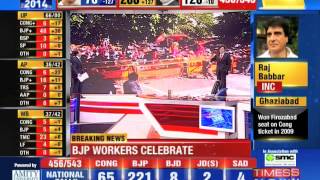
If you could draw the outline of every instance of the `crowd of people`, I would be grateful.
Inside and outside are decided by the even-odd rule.
[[[122,61],[127,60],[131,62],[147,63],[158,60],[162,59],[166,59],[182,57],[197,56],[205,54],[205,49],[203,45],[198,45],[198,47],[191,47],[187,45],[181,46],[178,41],[170,42],[170,45],[166,46],[159,46],[159,44],[145,41],[141,42],[131,42],[126,45],[121,45],[118,43],[114,44],[110,43],[109,38],[105,38],[99,44],[85,45],[79,45],[71,44],[71,52],[78,48],[84,60],[88,62],[93,62],[112,61],[116,63],[122,60]]]
[[[100,41],[100,43],[88,45],[79,45],[71,44],[71,52],[77,50],[81,55],[81,61],[85,64],[97,64],[102,63],[114,66],[122,64],[129,64],[133,63],[138,64],[153,64],[165,60],[170,60],[178,58],[187,58],[203,56],[212,56],[218,52],[219,45],[206,45],[206,41],[196,41],[192,44],[187,44],[181,41],[171,39],[158,42],[148,42],[147,40],[140,42],[131,42],[126,45],[123,45],[119,43],[111,43],[109,38],[105,38]],[[225,50],[231,55],[232,63],[232,68],[231,66],[232,73],[244,73],[246,67],[249,63],[250,46],[237,44],[235,46]]]

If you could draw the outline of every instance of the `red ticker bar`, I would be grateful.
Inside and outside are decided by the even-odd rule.
[[[36,144],[36,148],[40,148],[38,149],[43,148],[49,148],[50,144],[50,141],[37,141]]]
[[[146,168],[153,169],[157,168],[157,159],[140,158],[131,159],[131,158],[129,159],[123,159],[123,164],[122,168],[132,169],[139,168]]]
[[[36,44],[36,48],[42,50],[46,49],[50,49],[50,43],[38,42]]]
[[[50,29],[48,28],[36,28],[36,33],[39,34],[50,34]]]
[[[257,8],[257,0],[219,0],[218,3],[218,8],[221,10],[256,10]]]
[[[50,127],[46,126],[42,126],[44,127],[37,127],[36,129],[36,133],[49,133],[50,131]]]
[[[36,87],[36,91],[48,91],[46,92],[50,91],[49,86],[49,84],[37,84]]]
[[[255,168],[257,164],[256,161],[256,159],[252,158],[233,158],[231,159],[224,159],[224,163],[222,167],[220,168],[233,168],[237,169],[246,168]]]
[[[49,100],[36,100],[36,106],[39,107],[48,107],[49,105]]]
[[[46,35],[48,36],[36,36],[36,41],[39,42],[48,42],[50,40],[50,36]]]
[[[38,83],[45,84],[50,82],[50,81],[49,77],[36,77],[36,83]]]
[[[36,126],[46,126],[50,125],[49,120],[47,119],[37,119],[36,122]]]
[[[50,25],[50,21],[48,20],[37,20],[36,22],[36,26],[39,27],[49,27]]]
[[[36,75],[39,76],[50,76],[50,73],[48,69],[40,69],[42,70],[39,69],[37,70],[36,71]]]
[[[70,169],[74,168],[107,169],[114,168],[121,169],[153,169],[160,168],[158,169],[175,168],[179,168],[186,169],[190,168],[195,169],[200,168],[223,169],[251,169],[256,168],[256,159],[252,158],[222,158],[218,159],[210,158],[195,159],[189,158],[121,158],[115,157],[93,158],[74,157],[70,158],[48,158],[41,160],[41,168],[63,168]],[[270,168],[265,170],[263,169],[255,169],[255,177],[262,177],[263,172],[272,170]],[[286,168],[286,170],[291,171],[295,176],[300,170],[296,168]]]
[[[158,162],[158,167],[161,168],[190,168],[190,159],[159,159]]]
[[[44,158],[46,159],[42,159],[40,163],[41,168],[45,168],[52,169],[56,168],[67,169],[86,169],[90,168],[90,163],[89,159],[75,158]]]
[[[257,92],[260,93],[278,93],[282,92],[282,82],[266,81],[262,82],[260,81],[258,82],[257,83]]]
[[[198,158],[194,159],[191,159],[191,168],[212,168],[229,169],[233,169],[231,168],[237,169],[256,168],[256,159],[252,158],[215,158]]]
[[[114,169],[118,169],[121,168],[122,164],[122,159],[120,158],[107,158],[109,159],[103,158],[95,158],[91,159],[91,164],[90,162],[91,168],[112,169],[110,168]]]
[[[189,140],[184,141],[182,140],[176,140],[154,141],[150,142],[139,140],[134,141],[129,141],[128,143],[114,144],[103,144],[95,143],[97,144],[87,143],[75,143],[71,144],[71,156],[102,156],[106,157],[115,156],[120,156],[127,157],[133,155],[139,157],[157,157],[161,156],[166,157],[229,157],[250,157],[251,149],[250,145],[250,141],[246,140],[199,140],[195,141]]]
[[[48,51],[36,51],[36,57],[39,58],[49,58],[50,56],[50,52]]]

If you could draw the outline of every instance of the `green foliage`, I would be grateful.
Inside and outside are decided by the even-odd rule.
[[[71,25],[72,43],[79,44],[88,43],[92,43],[96,44],[100,38],[109,37],[112,41],[124,43],[128,42],[145,40],[152,41],[163,32],[167,34],[183,33],[194,39],[204,39],[219,36],[222,43],[223,41],[227,45],[245,42],[249,43],[249,12],[238,12],[234,13],[214,14],[211,13],[201,14],[167,14],[163,15],[159,14],[125,14],[121,15],[95,14],[71,14]]]

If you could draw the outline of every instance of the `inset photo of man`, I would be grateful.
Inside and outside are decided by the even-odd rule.
[[[298,21],[297,17],[270,16],[257,16],[256,45],[256,54],[257,58],[298,58]]]
[[[79,0],[59,0],[58,6],[77,6],[81,5],[81,1]]]
[[[158,0],[156,2],[158,7],[159,6],[179,6],[180,4],[179,5],[179,0]]]

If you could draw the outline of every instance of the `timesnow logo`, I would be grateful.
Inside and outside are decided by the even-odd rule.
[[[270,166],[277,167],[295,167],[296,165],[296,154],[265,154],[265,166],[268,167],[272,167]]]

